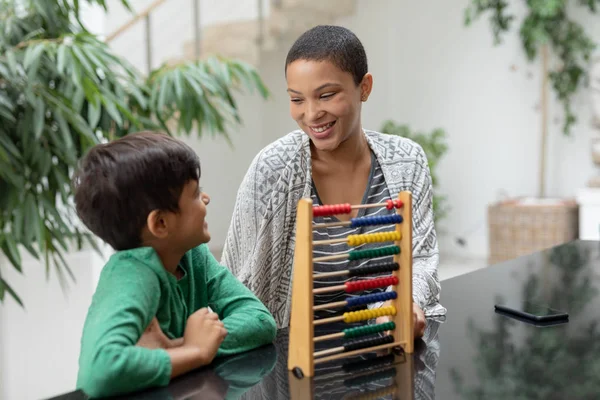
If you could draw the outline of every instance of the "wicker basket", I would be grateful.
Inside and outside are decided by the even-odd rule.
[[[491,204],[488,208],[489,240],[489,263],[492,264],[529,254],[567,242],[574,240],[578,237],[578,204],[573,200],[518,199]]]

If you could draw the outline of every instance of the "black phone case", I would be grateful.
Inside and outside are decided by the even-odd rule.
[[[557,314],[541,316],[528,313],[521,310],[515,309],[509,306],[497,304],[495,307],[496,310],[506,314],[514,315],[524,319],[536,322],[544,322],[563,321],[568,320],[568,314],[557,310]]]

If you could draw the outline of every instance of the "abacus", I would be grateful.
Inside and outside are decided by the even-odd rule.
[[[314,206],[310,198],[299,199],[297,210],[296,229],[288,358],[288,369],[299,377],[314,376],[315,365],[347,357],[393,348],[401,348],[406,353],[413,353],[414,343],[412,304],[412,193],[404,191],[399,193],[398,198],[383,203],[354,205],[346,204]],[[344,225],[353,227],[394,223],[396,228],[394,232],[377,233],[358,235],[349,235],[345,238],[313,242],[313,218],[317,216],[348,214],[355,208],[384,207],[396,210],[396,215],[354,218],[347,222],[336,222],[319,225],[324,226]],[[313,262],[343,259],[354,260],[379,257],[393,254],[393,263],[381,263],[360,267],[351,267],[347,270],[313,275]],[[347,254],[313,258],[313,244],[333,244],[344,240],[351,246],[367,243],[393,242],[393,244],[366,250],[352,250]],[[348,293],[362,291],[366,289],[383,288],[393,285],[393,291],[365,295],[314,307],[314,294],[342,290]],[[392,321],[385,323],[366,325],[348,329],[333,334],[314,336],[314,326],[343,321],[349,323],[371,320],[381,316],[390,316]],[[392,305],[369,310],[351,311],[339,316],[314,320],[314,312],[320,309],[364,305],[387,300],[391,301]],[[391,272],[389,276],[349,282],[343,285],[314,289],[313,278],[337,276],[365,277],[369,274]],[[336,339],[353,339],[358,337],[362,339],[345,341],[344,345],[317,352],[313,351],[316,343]]]

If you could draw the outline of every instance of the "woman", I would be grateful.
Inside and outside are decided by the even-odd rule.
[[[295,219],[297,202],[303,197],[312,197],[314,204],[373,203],[396,197],[400,191],[407,190],[413,193],[413,287],[415,334],[421,336],[425,328],[425,316],[445,314],[446,310],[439,304],[440,286],[437,274],[438,250],[433,218],[431,178],[425,154],[419,145],[405,138],[363,130],[361,126],[361,107],[370,95],[374,78],[368,73],[366,53],[359,39],[348,29],[333,26],[316,26],[300,36],[289,51],[285,66],[291,115],[300,128],[265,147],[254,159],[240,187],[224,249],[222,262],[261,299],[273,314],[279,327],[287,327],[290,319],[291,283],[295,237]],[[382,227],[319,229],[314,230],[315,240],[341,237],[351,233],[362,233],[393,230],[393,226]],[[375,214],[376,209],[364,209],[353,214],[315,219],[315,222],[328,222]],[[344,244],[315,247],[320,255],[346,252],[350,249]],[[314,264],[315,273],[347,268],[347,262]],[[331,296],[315,298],[315,303],[326,303],[344,294],[337,293]],[[315,286],[333,282],[315,280]]]

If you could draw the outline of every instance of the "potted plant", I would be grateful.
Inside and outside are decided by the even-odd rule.
[[[437,168],[440,161],[448,150],[448,146],[446,142],[446,133],[442,128],[435,129],[429,133],[413,132],[407,124],[399,124],[392,120],[388,120],[383,123],[381,130],[382,133],[395,135],[407,138],[414,141],[422,147],[426,155],[432,179],[432,185],[434,190],[433,201],[434,218],[435,222],[439,222],[446,216],[450,209],[448,205],[446,196],[437,193],[439,185],[438,170]]]
[[[17,270],[21,271],[21,251],[25,250],[35,258],[43,261],[48,270],[54,264],[59,280],[64,284],[67,275],[73,276],[64,257],[65,253],[88,244],[97,248],[93,237],[76,222],[71,207],[70,179],[78,158],[92,145],[144,129],[157,129],[172,134],[197,132],[200,136],[206,132],[227,138],[227,127],[241,122],[233,92],[239,89],[256,91],[265,99],[269,94],[255,69],[244,63],[217,57],[170,66],[164,65],[145,76],[114,54],[106,44],[87,30],[81,21],[79,8],[82,1],[107,8],[105,0],[0,0],[0,255],[4,255]],[[22,305],[21,299],[0,272],[0,302],[9,294]],[[129,8],[128,0],[120,1]]]
[[[491,262],[502,261],[575,239],[578,234],[578,207],[575,201],[570,199],[549,199],[546,195],[546,165],[548,126],[548,89],[552,88],[563,109],[562,133],[569,136],[577,118],[572,108],[571,99],[586,82],[586,66],[596,45],[580,24],[569,18],[568,5],[575,2],[559,1],[529,1],[525,3],[527,14],[520,25],[519,32],[522,46],[528,61],[534,61],[541,54],[541,137],[538,194],[536,198],[515,199],[491,205],[488,210],[489,223],[490,257]],[[501,43],[501,37],[512,28],[515,16],[508,12],[508,2],[501,0],[484,2],[479,0],[472,0],[465,11],[465,24],[469,25],[486,12],[490,12],[490,21],[496,45]],[[598,4],[594,1],[579,1],[578,5],[588,8],[590,12],[596,13]]]

